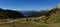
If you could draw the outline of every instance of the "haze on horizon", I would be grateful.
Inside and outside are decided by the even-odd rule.
[[[56,7],[56,6],[60,1],[60,0],[0,0],[0,8],[6,9],[17,10],[43,10],[48,8],[49,7],[54,8],[52,7]]]

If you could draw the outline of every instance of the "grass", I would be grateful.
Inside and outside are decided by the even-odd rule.
[[[56,23],[48,24],[36,22],[23,22],[25,21],[19,22],[19,21],[15,23],[16,25],[14,26],[19,27],[60,27],[60,23]]]
[[[23,20],[21,20],[16,22],[4,24],[0,25],[0,27],[60,27],[60,23],[54,23],[48,24],[36,22],[27,21]]]
[[[50,15],[52,16],[50,16],[48,21],[46,21],[50,24],[47,24],[43,23],[43,22],[45,18],[45,17],[38,22],[34,22],[33,20],[29,21],[24,21],[26,20],[22,19],[16,22],[4,24],[0,25],[0,27],[60,27],[60,11],[57,12],[53,14]]]

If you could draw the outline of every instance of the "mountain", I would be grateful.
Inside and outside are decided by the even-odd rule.
[[[28,17],[33,14],[37,14],[37,12],[35,11],[26,11],[22,12],[22,10],[21,13],[23,13],[24,16]]]
[[[27,17],[37,17],[42,16],[47,13],[45,10],[42,10],[38,11],[22,11],[24,12],[21,11],[22,14]]]
[[[44,16],[41,20],[41,21],[45,21],[43,22],[48,24],[49,23],[60,23],[60,9],[56,8],[54,8],[49,11],[44,15],[42,16]]]
[[[0,9],[0,18],[6,18],[4,19],[9,18],[13,18],[11,19],[20,18],[25,18],[25,16],[21,13],[19,11],[9,10],[5,10],[1,8]]]

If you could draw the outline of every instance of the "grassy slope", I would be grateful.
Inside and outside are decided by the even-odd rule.
[[[50,16],[48,21],[46,21],[50,24],[40,23],[40,22],[28,21],[22,20],[15,22],[7,24],[0,25],[0,27],[60,27],[60,11],[55,11],[57,12],[50,15],[52,16]]]
[[[47,24],[41,24],[37,22],[32,22],[22,21],[18,21],[13,23],[0,25],[0,27],[60,27],[60,24],[59,23]]]
[[[56,13],[50,14],[52,15],[48,18],[51,18],[47,21],[50,23],[60,23],[60,11],[56,11]]]

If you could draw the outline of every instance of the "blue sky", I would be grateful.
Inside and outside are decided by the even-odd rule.
[[[58,4],[59,1],[60,3],[60,0],[0,0],[0,8],[8,9],[17,10],[40,10],[47,9],[49,7],[53,8],[54,7]]]

